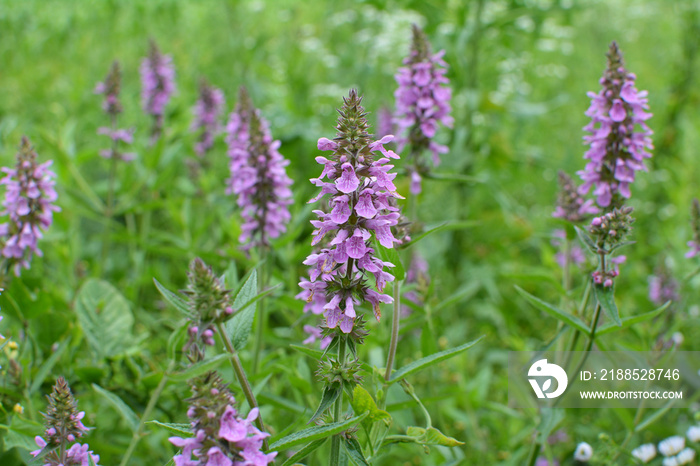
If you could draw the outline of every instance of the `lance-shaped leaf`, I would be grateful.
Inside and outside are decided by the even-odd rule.
[[[316,411],[307,423],[310,424],[323,414],[337,399],[342,392],[342,387],[337,383],[325,387],[323,393],[321,401]]]
[[[253,269],[235,296],[233,306],[236,311],[233,317],[226,324],[226,331],[231,339],[236,350],[239,351],[244,348],[252,328],[257,307],[255,303],[249,304],[256,295],[258,286],[257,271]]]
[[[596,334],[598,336],[614,332],[621,329],[652,319],[660,314],[670,306],[671,302],[670,300],[658,308],[652,311],[635,316],[627,317],[621,319],[621,327],[612,322],[604,324],[597,329]]]
[[[399,281],[404,279],[406,274],[403,264],[396,248],[387,248],[381,245],[378,241],[374,241],[373,246],[379,257],[384,262],[388,262],[394,265],[395,267],[390,269],[391,273],[395,276],[395,280]]]
[[[159,291],[165,300],[171,304],[174,308],[182,313],[188,317],[192,317],[193,315],[190,309],[186,300],[177,294],[169,290],[162,285],[157,279],[153,278],[154,283],[156,287]]]
[[[92,386],[95,391],[101,395],[116,409],[132,431],[134,433],[138,429],[139,423],[139,418],[134,412],[121,398],[96,384],[93,383]]]
[[[316,450],[320,447],[326,442],[327,438],[324,438],[310,443],[297,452],[285,461],[282,466],[290,466],[298,463],[302,460],[309,456],[312,452]]]
[[[332,423],[321,426],[316,426],[294,433],[276,441],[270,446],[269,451],[278,451],[288,449],[298,445],[322,439],[342,432],[352,427],[362,421],[368,414],[364,414],[357,416],[345,421]]]
[[[345,438],[343,442],[344,447],[349,459],[357,466],[370,466],[362,451],[362,449],[357,439],[355,438]]]
[[[193,435],[190,424],[172,423],[166,423],[155,420],[146,422],[146,424],[153,424],[163,428],[174,434],[181,436],[185,438],[194,436]]]
[[[452,447],[464,445],[464,443],[445,435],[440,431],[433,427],[423,428],[412,426],[407,427],[407,435],[416,438],[417,443],[425,445],[438,445]]]
[[[619,312],[614,300],[614,285],[607,287],[600,284],[594,284],[593,288],[596,299],[599,304],[605,312],[608,317],[619,327],[623,326],[619,314]]]
[[[557,319],[574,328],[586,334],[590,333],[589,327],[579,318],[544,301],[532,295],[516,285],[515,287],[519,294],[525,298],[529,303],[538,309],[549,314]]]
[[[392,374],[391,379],[387,382],[390,384],[397,382],[399,380],[440,362],[455,356],[465,351],[470,348],[483,338],[483,336],[477,339],[454,348],[437,353],[431,355],[413,362],[403,367]]]
[[[582,229],[577,226],[575,226],[576,233],[581,241],[587,248],[590,251],[594,254],[598,255],[598,248],[593,240],[586,231]]]

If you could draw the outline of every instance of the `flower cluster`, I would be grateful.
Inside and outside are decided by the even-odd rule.
[[[86,444],[74,443],[89,430],[82,423],[85,413],[77,411],[77,403],[73,396],[67,383],[63,377],[59,377],[54,386],[52,394],[48,396],[49,403],[47,411],[44,415],[46,428],[43,437],[37,436],[35,441],[39,449],[31,452],[34,457],[42,455],[42,464],[52,466],[84,466],[88,464],[90,457],[96,466],[100,458],[87,449],[90,447]]]
[[[371,242],[372,235],[383,247],[392,248],[395,241],[391,228],[396,225],[399,217],[398,209],[390,204],[390,199],[399,197],[392,181],[396,175],[390,172],[393,165],[387,164],[391,158],[397,159],[398,155],[382,146],[393,139],[389,135],[377,141],[370,140],[366,115],[356,90],[351,90],[339,112],[336,138],[332,141],[326,138],[318,139],[318,149],[333,152],[330,158],[317,157],[316,161],[324,167],[320,177],[310,181],[322,190],[311,202],[316,202],[326,195],[330,195],[329,209],[313,211],[319,218],[311,222],[314,227],[312,245],[318,244],[328,233],[332,234],[327,247],[309,255],[304,264],[311,267],[309,280],[302,280],[300,284],[304,291],[301,296],[309,301],[321,295],[327,301],[323,308],[327,327],[333,329],[337,327],[344,333],[351,333],[357,316],[356,307],[364,302],[372,303],[376,319],[380,318],[379,304],[393,302],[392,298],[381,293],[387,282],[394,281],[394,276],[383,270],[394,265],[379,259]],[[372,274],[379,292],[370,288],[366,279]],[[381,155],[375,158],[376,151]]]
[[[224,109],[225,99],[223,92],[207,83],[206,80],[202,79],[199,86],[199,98],[196,103],[193,110],[195,118],[192,124],[191,131],[200,131],[199,139],[195,147],[195,151],[201,158],[212,147],[215,135],[221,130],[219,119]]]
[[[560,190],[557,197],[557,205],[555,210],[552,214],[553,217],[563,219],[572,223],[579,223],[584,221],[591,215],[596,215],[600,210],[594,205],[592,200],[585,200],[583,196],[578,192],[578,188],[571,177],[563,171],[559,171],[558,175],[558,179],[560,186]]]
[[[693,239],[686,244],[691,249],[686,254],[686,258],[691,258],[700,255],[700,201],[694,198],[691,210],[691,226],[693,235]]]
[[[259,414],[258,408],[253,408],[245,419],[241,417],[235,407],[235,400],[227,385],[215,371],[191,380],[190,385],[192,392],[187,413],[194,436],[186,438],[173,437],[169,439],[172,444],[182,449],[181,453],[173,458],[175,466],[264,466],[274,462],[277,452],[266,454],[261,451],[263,439],[270,435],[261,431],[252,424]]]
[[[625,256],[620,256],[615,258],[611,258],[608,262],[614,266],[611,270],[607,268],[605,262],[605,257],[609,255],[616,249],[622,246],[625,238],[631,231],[634,220],[630,215],[633,209],[630,207],[624,207],[620,209],[615,208],[602,216],[593,218],[588,230],[593,238],[597,252],[601,258],[601,269],[592,273],[595,284],[602,284],[607,287],[612,286],[614,278],[620,274],[617,265],[625,261]]]
[[[42,255],[37,244],[39,239],[43,237],[42,231],[48,229],[53,219],[53,212],[60,211],[59,207],[53,204],[58,197],[54,187],[55,174],[49,169],[53,161],[48,161],[41,164],[37,164],[37,155],[27,138],[23,137],[17,157],[16,168],[1,168],[6,175],[0,180],[0,184],[7,186],[3,205],[4,209],[3,214],[9,216],[9,221],[0,225],[0,236],[2,243],[1,254],[8,260],[7,267],[14,267],[15,274],[19,275],[22,267],[28,268],[33,254]]]
[[[122,106],[119,97],[121,85],[121,70],[118,61],[114,61],[104,81],[97,84],[94,93],[104,95],[102,107],[106,114],[110,117],[111,123],[111,127],[102,127],[98,128],[97,133],[109,137],[112,143],[110,148],[101,150],[100,155],[105,158],[125,161],[129,161],[135,159],[135,154],[131,153],[123,153],[118,150],[119,142],[129,144],[133,142],[134,129],[119,129],[117,126],[117,120],[118,116],[122,111]]]
[[[303,339],[303,344],[313,344],[315,341],[320,340],[320,346],[321,350],[326,350],[324,349],[328,347],[332,340],[332,336],[323,336],[323,329],[321,328],[309,325],[304,325],[303,330],[308,336],[304,341]]]
[[[448,152],[448,148],[433,141],[440,123],[451,128],[454,119],[450,116],[451,89],[448,87],[449,81],[446,77],[447,65],[443,59],[444,51],[432,54],[429,43],[423,31],[414,24],[413,29],[413,38],[410,54],[402,63],[406,66],[399,68],[395,78],[399,86],[395,93],[396,104],[395,123],[400,136],[397,140],[398,150],[402,151],[405,146],[411,144],[412,166],[408,169],[411,174],[411,192],[418,195],[421,191],[421,174],[428,172],[428,167],[420,158],[424,149],[432,152],[434,165],[439,165],[439,154]]]
[[[695,452],[693,449],[685,447],[685,438],[681,436],[673,436],[661,441],[658,445],[658,451],[665,457],[662,463],[665,466],[681,466],[691,463],[695,457]]]
[[[649,299],[655,304],[660,305],[668,301],[678,301],[680,297],[679,292],[680,287],[678,281],[674,279],[669,269],[665,266],[661,266],[656,269],[655,274],[649,277]]]
[[[583,128],[591,134],[583,138],[590,147],[583,157],[589,160],[584,170],[578,172],[584,183],[580,188],[581,194],[586,194],[593,185],[597,203],[602,207],[620,206],[623,198],[630,198],[630,185],[635,179],[635,173],[640,170],[647,170],[643,160],[652,156],[648,150],[653,148],[650,136],[652,132],[645,122],[653,115],[647,112],[647,91],[638,91],[635,87],[636,76],[624,68],[621,54],[617,44],[613,41],[608,52],[608,65],[600,82],[602,89],[598,94],[588,93],[593,102],[585,114],[591,118],[591,122]]]
[[[227,193],[237,195],[237,205],[241,208],[244,222],[239,240],[247,250],[255,246],[269,247],[269,240],[277,237],[286,230],[286,225],[291,219],[288,208],[292,201],[290,186],[292,182],[286,173],[286,166],[290,163],[278,152],[280,141],[273,141],[268,123],[254,107],[246,90],[242,87],[236,110],[231,114],[227,128],[227,141],[229,149],[231,177],[228,181]]]
[[[143,111],[154,117],[154,122],[151,134],[153,140],[158,139],[162,131],[164,110],[171,96],[175,91],[175,71],[171,56],[162,54],[155,42],[151,39],[150,44],[149,55],[143,59],[140,67],[140,71],[142,86],[142,101]]]
[[[198,342],[202,342],[206,345],[213,346],[215,342],[213,337],[217,330],[217,324],[226,321],[234,312],[231,303],[230,290],[227,290],[222,282],[214,273],[212,269],[199,258],[195,258],[190,265],[188,273],[189,282],[188,287],[184,292],[189,298],[188,305],[190,312],[188,332],[190,338],[187,347],[191,346]]]

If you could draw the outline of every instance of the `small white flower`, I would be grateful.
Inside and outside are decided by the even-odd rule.
[[[645,444],[641,445],[633,450],[632,449],[631,455],[636,458],[640,460],[645,464],[651,461],[656,455],[656,450],[655,445],[650,443],[651,444]]]
[[[677,460],[679,465],[685,465],[691,463],[695,457],[695,451],[690,448],[686,448],[680,452],[676,457]]]
[[[578,443],[578,445],[574,453],[574,459],[577,461],[587,462],[592,458],[593,454],[593,449],[589,444],[585,442]]]
[[[686,434],[687,438],[692,442],[696,442],[700,441],[700,426],[692,426],[687,430]]]
[[[680,332],[676,332],[671,335],[671,340],[676,346],[680,346],[683,342],[684,341],[684,337],[682,333]]]
[[[678,436],[672,436],[660,442],[658,446],[658,449],[661,454],[667,457],[675,455],[685,448],[685,438]]]
[[[664,459],[662,463],[662,466],[680,466],[675,456],[671,457],[664,458]]]

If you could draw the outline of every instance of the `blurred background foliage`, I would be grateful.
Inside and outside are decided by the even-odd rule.
[[[163,302],[152,283],[153,276],[172,289],[184,288],[187,263],[199,255],[223,274],[233,259],[240,276],[257,264],[258,257],[247,257],[238,249],[239,220],[233,199],[224,193],[228,159],[222,137],[201,167],[193,162],[195,136],[188,132],[200,77],[223,89],[231,111],[240,85],[247,86],[289,159],[296,200],[288,232],[275,243],[273,283],[283,283],[272,299],[263,370],[254,377],[266,421],[275,435],[313,412],[321,387],[314,379],[315,362],[288,348],[303,339],[302,324],[313,322],[293,297],[310,248],[309,200],[316,190],[306,180],[318,174],[316,139],[334,135],[335,110],[350,87],[358,87],[373,118],[382,107],[393,107],[394,73],[409,49],[411,23],[423,26],[436,50],[445,49],[454,96],[455,129],[438,135],[451,149],[436,172],[470,176],[473,182],[428,180],[420,200],[419,217],[426,225],[453,224],[416,245],[430,263],[432,313],[416,312],[405,321],[397,364],[486,335],[470,352],[412,380],[442,432],[467,443],[455,449],[396,446],[380,464],[522,464],[535,423],[531,415],[507,406],[507,351],[540,348],[557,334],[557,322],[528,305],[513,290],[516,284],[549,301],[556,301],[562,278],[550,240],[558,222],[551,218],[557,189],[556,172],[583,169],[582,127],[587,123],[588,91],[597,91],[609,42],[619,41],[628,69],[638,74],[637,88],[649,90],[656,149],[647,174],[640,175],[631,190],[637,224],[616,288],[622,316],[650,311],[647,278],[661,262],[680,280],[696,266],[684,257],[691,199],[697,195],[698,87],[699,4],[695,1],[638,0],[302,1],[99,1],[7,0],[0,3],[0,161],[11,167],[22,134],[31,138],[42,160],[54,159],[61,211],[41,245],[45,254],[18,278],[8,280],[1,298],[2,333],[19,343],[19,349],[4,349],[2,399],[6,411],[19,401],[25,413],[7,415],[18,428],[6,433],[2,464],[20,464],[28,455],[21,443],[32,436],[55,375],[66,375],[93,430],[86,440],[105,464],[117,464],[132,434],[118,413],[90,386],[93,382],[119,395],[137,414],[142,412],[167,363],[166,342],[179,317]],[[136,127],[136,162],[118,168],[116,215],[108,225],[104,215],[108,165],[97,153],[106,142],[94,133],[107,122],[93,89],[117,58],[124,70],[122,126]],[[116,328],[125,343],[107,356],[89,345],[78,317],[77,293],[88,278],[103,278],[127,299],[119,312],[133,314],[133,324]],[[149,121],[140,108],[138,67],[151,37],[175,60],[178,92],[167,110],[165,138],[155,147],[147,146]],[[699,350],[698,277],[685,283],[681,300],[670,308],[670,328],[661,319],[601,339],[608,349],[648,350],[661,338],[679,329],[686,337],[681,349]],[[568,411],[563,425],[571,439],[547,453],[569,459],[578,440],[596,445],[599,432],[623,438],[626,414],[595,410]],[[164,464],[175,452],[163,430],[148,430],[131,463]],[[632,446],[685,431],[693,412],[672,409],[660,421],[636,436]],[[186,385],[171,383],[159,401],[154,418],[170,422],[185,421]],[[362,358],[382,368],[388,343],[390,311],[380,323],[372,322]],[[388,400],[399,429],[420,422],[420,412],[397,387]],[[571,299],[578,299],[586,270],[576,274]],[[107,256],[102,254],[105,229],[111,231]],[[399,192],[408,192],[408,180],[400,179]]]

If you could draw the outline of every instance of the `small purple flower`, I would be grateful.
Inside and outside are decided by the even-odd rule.
[[[196,103],[193,110],[195,118],[191,127],[191,131],[200,131],[199,139],[195,147],[195,151],[201,158],[213,146],[214,138],[221,130],[220,117],[224,109],[225,102],[225,98],[222,91],[208,84],[206,80],[202,79],[199,88],[199,98]]]
[[[623,200],[631,197],[630,184],[635,180],[635,173],[640,170],[647,171],[643,160],[652,156],[648,150],[653,148],[651,137],[652,132],[645,122],[652,116],[648,111],[647,92],[635,89],[635,75],[624,68],[621,54],[617,45],[613,41],[608,54],[608,66],[600,82],[602,89],[598,94],[589,93],[592,103],[586,114],[592,121],[583,129],[591,133],[583,139],[590,146],[583,158],[590,160],[584,170],[577,172],[584,182],[580,189],[580,194],[585,194],[594,186],[593,193],[599,206],[606,208],[610,206],[619,207]]]
[[[277,452],[266,454],[262,452],[263,439],[270,435],[261,431],[252,424],[259,416],[258,408],[252,409],[246,418],[240,417],[235,407],[235,400],[227,385],[216,372],[210,372],[189,381],[192,393],[188,415],[194,436],[189,438],[172,437],[168,440],[183,451],[173,458],[176,466],[224,466],[241,465],[264,466],[274,462]]]
[[[13,267],[15,275],[19,276],[22,267],[28,268],[33,254],[43,255],[38,246],[38,241],[53,222],[53,212],[60,211],[59,207],[53,204],[57,198],[54,179],[56,175],[49,168],[53,161],[37,164],[37,155],[27,138],[23,136],[15,169],[1,168],[6,176],[0,180],[0,184],[6,186],[3,215],[9,215],[9,221],[0,225],[0,239],[2,246],[1,254],[7,259],[9,267]]]
[[[392,302],[392,298],[381,293],[386,284],[395,278],[383,269],[395,266],[376,257],[374,246],[371,240],[373,236],[383,247],[392,248],[396,241],[390,228],[398,224],[399,210],[388,202],[388,198],[400,198],[392,181],[396,175],[390,172],[394,165],[388,164],[391,158],[399,158],[396,154],[382,146],[393,139],[389,135],[376,142],[370,139],[364,108],[356,91],[352,89],[339,112],[337,137],[332,141],[326,138],[318,139],[318,149],[334,151],[329,159],[317,156],[316,161],[324,167],[321,176],[310,181],[322,191],[311,203],[329,194],[328,209],[312,211],[319,217],[311,222],[314,227],[312,246],[325,239],[327,246],[311,254],[304,263],[311,266],[309,280],[302,280],[300,284],[304,291],[299,296],[310,302],[320,294],[327,303],[322,307],[328,329],[338,328],[345,334],[353,332],[359,305],[366,301],[372,304],[376,318],[380,318],[379,303]],[[373,275],[378,292],[369,287],[367,279]]]
[[[142,104],[144,112],[152,116],[154,121],[151,133],[152,138],[152,142],[158,139],[162,131],[164,112],[166,106],[175,90],[175,71],[172,58],[171,56],[162,54],[154,40],[150,41],[149,55],[143,59],[140,68],[142,87]]]
[[[439,154],[447,153],[448,148],[437,143],[433,139],[440,124],[452,127],[454,119],[450,116],[451,108],[451,90],[448,86],[449,81],[445,75],[448,66],[443,59],[444,51],[432,54],[429,43],[423,31],[414,24],[413,29],[413,40],[410,54],[403,62],[404,66],[399,69],[395,77],[399,87],[395,92],[396,108],[394,120],[399,136],[397,140],[398,151],[403,151],[405,146],[411,145],[411,162],[407,169],[411,176],[411,193],[415,195],[421,192],[421,174],[427,173],[429,166],[421,160],[422,151],[429,150],[432,154],[433,165],[436,166],[440,163]]]
[[[578,192],[578,188],[571,177],[563,171],[559,171],[558,178],[560,186],[560,190],[558,195],[556,208],[552,215],[553,217],[563,219],[573,223],[579,223],[598,213],[599,209],[594,205],[592,200],[587,200]]]
[[[679,292],[680,287],[678,281],[674,279],[669,269],[664,266],[659,266],[656,270],[654,275],[649,276],[649,298],[654,304],[661,305],[668,301],[672,301],[676,302],[680,299]]]
[[[231,177],[228,181],[227,193],[237,195],[237,205],[242,209],[243,225],[239,240],[245,250],[255,246],[270,247],[269,240],[279,237],[285,230],[291,218],[288,207],[292,202],[291,180],[286,173],[286,166],[290,163],[279,152],[280,142],[272,139],[268,122],[261,116],[260,111],[254,108],[246,90],[241,87],[240,98],[235,111],[230,115],[227,131],[227,138]]]
[[[303,329],[309,336],[301,343],[309,345],[315,343],[315,341],[320,340],[320,349],[323,350],[331,343],[333,337],[329,336],[323,337],[321,328],[309,325],[304,325]]]

